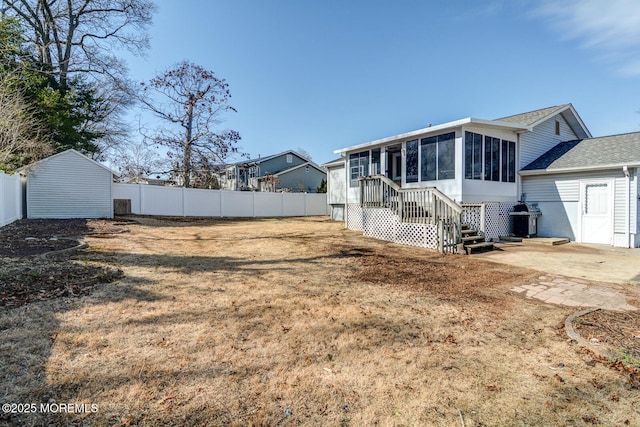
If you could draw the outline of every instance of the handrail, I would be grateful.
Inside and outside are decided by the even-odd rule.
[[[374,180],[379,180],[394,190],[399,193],[407,193],[423,191],[431,191],[450,207],[457,213],[462,213],[462,206],[443,193],[436,187],[405,188],[403,188],[387,177],[383,175],[369,175],[371,176],[359,177],[359,181]]]
[[[385,176],[379,175],[359,177],[360,185],[360,204],[362,208],[387,208],[393,211],[403,223],[429,224],[438,226],[438,247],[441,252],[450,251],[454,252],[456,247],[461,241],[461,225],[462,207],[435,187],[409,188],[402,188],[394,182]]]

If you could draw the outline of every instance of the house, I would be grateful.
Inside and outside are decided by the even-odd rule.
[[[294,151],[290,150],[274,155],[257,158],[229,165],[223,168],[219,176],[220,189],[230,190],[263,191],[286,191],[314,193],[324,179],[326,181],[326,172],[315,163]]]
[[[340,158],[326,163],[322,165],[327,171],[327,192],[328,202],[330,209],[330,215],[333,220],[342,221],[345,219],[345,205],[347,196],[345,163],[344,159]]]
[[[70,149],[44,159],[25,167],[20,170],[21,174],[26,176],[26,190],[27,218],[113,218],[112,185],[116,172],[72,149]]]
[[[594,139],[572,104],[564,104],[497,119],[466,118],[336,150],[343,158],[344,170],[335,162],[329,165],[329,195],[333,192],[331,185],[344,187],[343,197],[328,197],[333,212],[343,210],[347,228],[363,231],[365,235],[406,244],[455,251],[463,242],[463,223],[479,231],[484,240],[494,240],[511,232],[513,206],[522,200],[538,204],[542,214],[537,232],[538,236],[562,236],[581,242],[607,243],[616,245],[638,247],[638,170],[640,155],[634,134]],[[604,210],[605,200],[610,203],[608,212]],[[597,215],[608,216],[598,223]],[[594,210],[594,215],[582,214]]]
[[[536,203],[545,214],[539,221],[539,235],[567,236],[574,241],[607,244],[620,247],[640,247],[639,171],[640,165],[640,132],[561,142],[524,167],[521,171],[523,198]]]

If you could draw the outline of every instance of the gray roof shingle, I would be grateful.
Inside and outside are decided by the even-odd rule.
[[[602,167],[613,165],[635,165],[640,164],[640,132],[630,133],[608,136],[561,142],[522,169],[523,171],[540,170],[552,171],[567,169],[586,169]]]
[[[544,118],[553,114],[558,111],[566,108],[569,104],[564,104],[562,105],[554,106],[541,109],[519,114],[496,119],[498,121],[502,121],[511,122],[515,123],[522,124],[529,126],[539,121]]]

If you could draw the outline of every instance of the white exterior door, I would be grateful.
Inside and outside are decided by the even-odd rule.
[[[586,181],[580,183],[581,198],[581,242],[588,243],[612,244],[613,217],[612,213],[613,209],[612,203],[613,187],[612,181],[607,180],[605,181]]]

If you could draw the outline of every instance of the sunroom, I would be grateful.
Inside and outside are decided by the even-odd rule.
[[[347,227],[375,234],[389,234],[388,228],[399,227],[379,218],[375,227],[366,227],[367,218],[374,214],[380,217],[381,211],[365,211],[369,209],[384,208],[396,214],[399,223],[424,224],[436,227],[440,221],[454,229],[460,225],[450,223],[455,215],[486,233],[488,239],[509,232],[509,212],[518,199],[517,148],[519,133],[530,130],[520,124],[469,118],[335,151],[346,158],[347,202],[345,219]],[[431,247],[433,244],[417,245]]]

